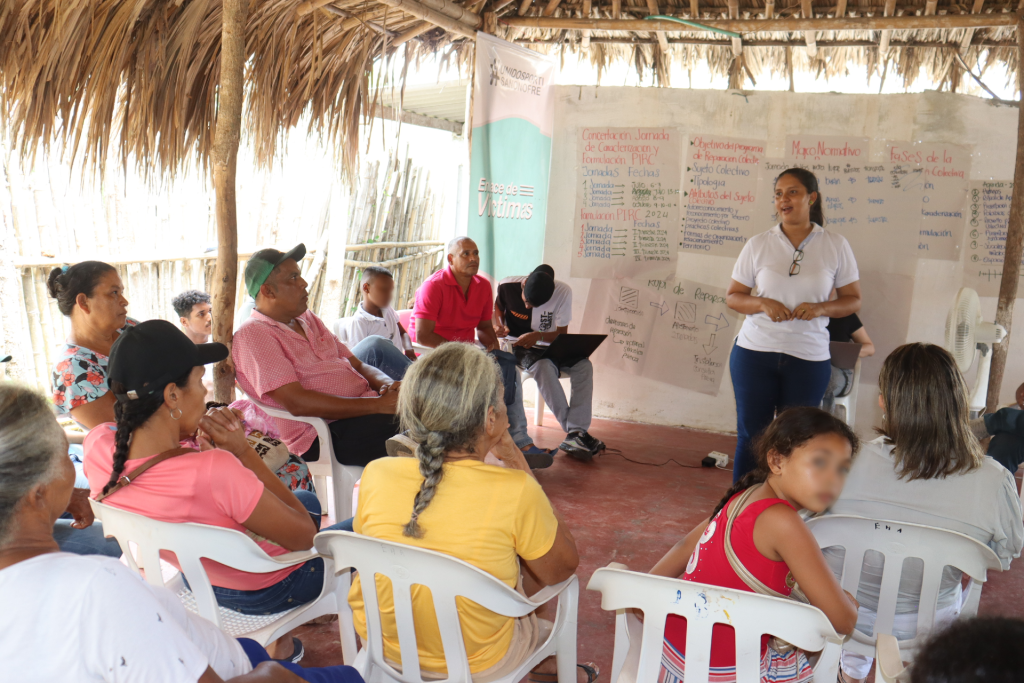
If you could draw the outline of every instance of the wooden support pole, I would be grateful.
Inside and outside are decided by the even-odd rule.
[[[813,57],[817,55],[816,37],[814,29],[804,31],[807,52],[809,56]],[[812,0],[801,0],[801,16],[805,19],[814,19]]]
[[[543,9],[542,14],[544,16],[553,16],[553,15],[560,4],[562,0],[549,0],[545,8]]]
[[[959,50],[960,44],[924,41],[898,41],[889,43],[891,47],[912,47],[922,49]],[[818,41],[816,45],[820,48],[846,48],[877,47],[877,42],[870,40],[842,40],[838,41]],[[667,38],[670,45],[706,45],[726,47],[730,44],[727,40],[696,38]],[[616,38],[590,37],[593,44],[628,45],[655,44],[655,40],[638,38]],[[801,40],[796,41],[776,40],[745,40],[743,44],[747,47],[804,47],[805,43]],[[511,41],[518,44],[555,45],[571,46],[573,42],[562,39],[534,39],[524,38]],[[991,48],[1016,48],[1016,41],[997,41],[975,38],[971,46]]]
[[[728,0],[729,18],[732,19],[739,19],[739,0]],[[731,41],[733,53],[734,57],[739,57],[742,53],[742,40],[738,38],[732,38]]]
[[[249,0],[222,0],[222,25],[217,114],[214,134],[213,157],[213,172],[216,200],[218,251],[212,290],[213,340],[225,344],[230,350],[232,341],[237,279],[237,228],[236,173],[244,91],[245,41],[245,26]],[[225,403],[233,402],[235,370],[230,354],[227,359],[217,364],[214,373],[214,389],[216,400]]]
[[[422,23],[409,29],[403,33],[400,34],[391,41],[391,46],[396,48],[414,38],[437,27],[429,22],[422,22]]]
[[[376,0],[381,3],[415,17],[434,24],[450,32],[475,40],[475,31],[483,25],[483,17],[444,0],[425,0],[421,3],[414,0]],[[435,9],[431,6],[443,7],[443,9]],[[458,14],[457,19],[450,14]]]
[[[974,29],[968,29],[963,36],[961,43],[962,52],[965,53],[970,45],[974,35],[975,31]],[[972,14],[980,14],[984,4],[984,0],[975,0],[972,9]]]
[[[521,0],[519,7],[517,12],[519,16],[525,16],[529,10],[532,0]]]
[[[995,322],[1006,328],[1007,336],[1000,344],[994,344],[987,396],[987,413],[995,412],[999,405],[999,398],[1009,347],[1012,340],[1011,324],[1014,304],[1016,300],[1021,269],[1021,260],[1024,253],[1024,72],[1018,69],[1018,87],[1020,91],[1021,103],[1018,120],[1016,158],[1014,176],[1014,190],[1011,198],[1010,213],[1005,246],[1003,267],[997,303]],[[1024,14],[1018,14],[1017,35],[1019,58],[1024,57]]]
[[[754,19],[724,19],[702,20],[701,23],[710,27],[739,32],[845,31],[892,30],[926,30],[960,28],[980,28],[1016,26],[1016,14],[1011,13],[973,14],[962,13],[930,16],[812,18],[792,18],[768,20]],[[675,22],[658,20],[628,19],[602,19],[531,17],[510,17],[499,20],[508,27],[580,30],[585,29],[608,31],[665,31],[677,33],[688,29]]]
[[[838,0],[835,15],[836,18],[840,18],[846,16],[847,6],[847,0]]]
[[[775,4],[774,0],[766,0],[765,7],[765,11],[762,16],[763,19],[773,19],[775,14]]]
[[[621,0],[612,0],[612,9],[611,11],[612,19],[619,19],[621,16]]]
[[[700,17],[699,0],[690,0],[690,20],[700,21]]]

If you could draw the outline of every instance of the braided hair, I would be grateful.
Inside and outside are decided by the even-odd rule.
[[[793,451],[814,438],[826,434],[835,434],[845,439],[850,443],[853,454],[857,453],[860,444],[858,438],[851,428],[844,422],[826,411],[812,407],[794,407],[786,410],[780,414],[756,440],[754,446],[757,462],[756,468],[745,475],[731,487],[717,505],[711,515],[712,519],[720,512],[734,495],[754,486],[766,482],[771,472],[768,463],[768,454],[773,451],[785,457],[789,457]]]
[[[128,457],[131,438],[134,432],[148,421],[164,403],[163,387],[161,389],[135,399],[116,399],[114,410],[116,420],[115,447],[110,479],[103,489],[102,494],[107,494],[123,474]],[[191,374],[191,368],[187,374],[171,382],[182,389],[188,385]],[[110,390],[117,394],[123,395],[127,393],[126,387],[117,382],[112,382]]]
[[[504,392],[499,366],[492,358],[472,345],[460,343],[446,343],[412,365],[406,375],[399,396],[398,407],[402,427],[418,445],[416,455],[423,480],[414,500],[411,518],[402,531],[406,537],[422,538],[423,531],[419,524],[419,517],[430,504],[444,475],[443,465],[446,452],[474,450],[481,436],[489,408],[498,406]]]

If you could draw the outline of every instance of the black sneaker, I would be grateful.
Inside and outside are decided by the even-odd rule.
[[[302,641],[295,637],[292,637],[293,651],[290,656],[282,658],[276,661],[284,661],[297,664],[304,658],[304,647]]]
[[[583,437],[586,432],[573,432],[568,434],[565,440],[560,444],[559,448],[572,458],[584,462],[590,461],[594,454],[589,446],[584,441]]]
[[[590,449],[591,453],[595,455],[601,451],[606,450],[606,445],[599,439],[589,434],[589,433],[585,431],[580,434],[580,439],[582,443]]]
[[[535,445],[531,445],[528,449],[523,449],[523,455],[531,469],[543,469],[549,467],[553,464],[553,456],[550,451],[540,448]]]

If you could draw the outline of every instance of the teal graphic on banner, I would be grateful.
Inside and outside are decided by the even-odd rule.
[[[496,282],[506,276],[527,274],[543,261],[553,118],[553,102],[550,91],[555,65],[552,58],[478,32],[468,213],[468,234],[479,246],[481,258],[480,272]]]

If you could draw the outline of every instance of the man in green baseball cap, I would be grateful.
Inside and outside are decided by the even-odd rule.
[[[305,245],[301,244],[287,252],[267,248],[256,252],[247,263],[244,272],[245,288],[255,300],[255,308],[249,318],[235,332],[231,349],[238,383],[248,396],[272,407],[285,409],[294,416],[323,418],[329,422],[331,444],[321,444],[314,426],[294,420],[276,420],[282,438],[291,452],[310,462],[332,449],[340,464],[360,466],[387,454],[386,441],[399,431],[395,415],[400,384],[341,343],[319,317],[308,308],[309,293],[299,265],[306,252]]]

